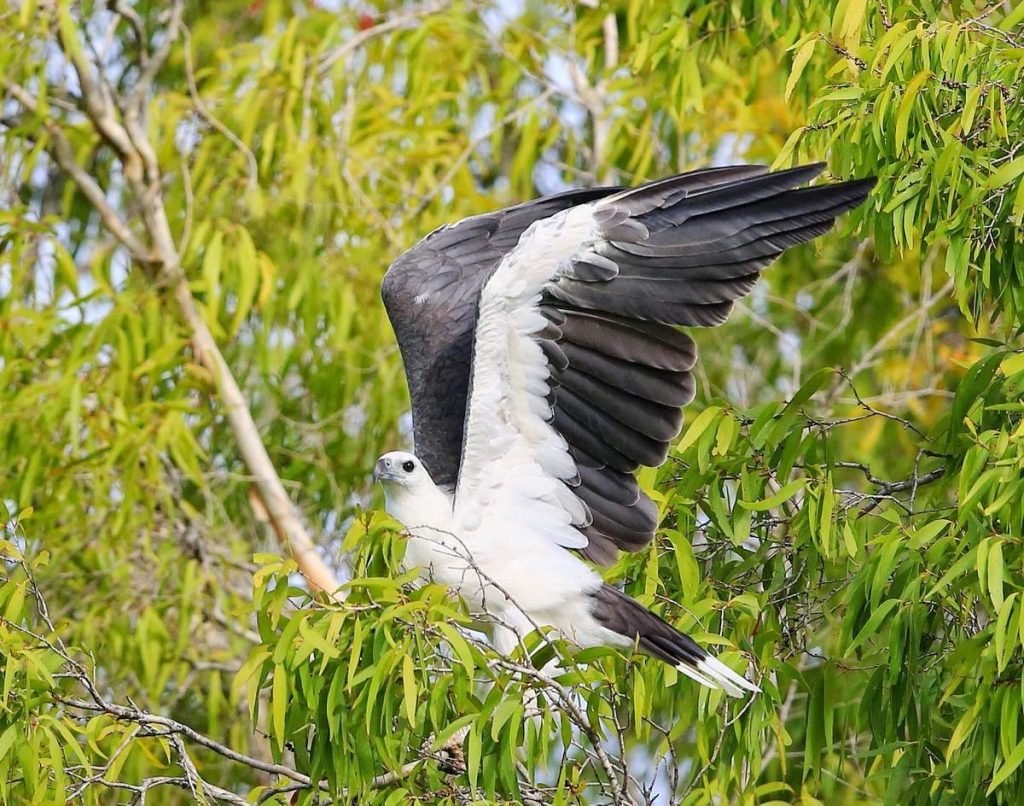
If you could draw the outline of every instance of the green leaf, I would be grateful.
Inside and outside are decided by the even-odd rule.
[[[868,620],[854,638],[846,649],[847,653],[851,653],[867,640],[878,633],[881,626],[884,621],[888,616],[901,602],[896,599],[887,599],[872,613]]]
[[[866,0],[849,0],[845,13],[842,26],[841,37],[845,41],[859,41],[861,29],[863,25],[867,4]]]
[[[467,779],[471,790],[475,790],[477,787],[482,757],[482,737],[477,724],[473,724],[469,729],[466,751],[466,757]]]
[[[464,637],[452,626],[446,623],[441,623],[437,625],[438,630],[442,633],[464,668],[467,676],[472,676],[474,671],[474,664],[471,651]]]
[[[911,547],[915,549],[920,549],[928,546],[943,533],[951,523],[948,519],[941,518],[930,522],[920,527],[913,531],[911,541]]]
[[[979,698],[962,716],[955,727],[946,750],[946,760],[951,759],[957,750],[973,732],[977,725],[983,703]]]
[[[288,702],[288,687],[287,674],[283,665],[274,666],[271,700],[272,722],[273,736],[276,741],[279,751],[283,752],[286,739],[285,728],[285,719]]]
[[[410,725],[416,726],[416,706],[418,693],[414,666],[412,656],[407,653],[403,659],[403,670],[402,674],[403,692],[403,698],[406,716]]]
[[[6,731],[0,736],[0,761],[2,761],[7,755],[19,734],[19,726],[15,723],[8,727]]]
[[[219,311],[221,293],[220,286],[220,281],[222,270],[223,234],[217,230],[207,245],[202,264],[202,274],[206,296],[206,304],[211,320],[215,321]]]
[[[713,451],[714,455],[721,456],[727,456],[732,445],[733,439],[736,432],[736,421],[727,414],[723,414],[717,430],[715,446]]]
[[[327,641],[324,635],[315,629],[310,623],[308,615],[299,617],[298,630],[303,639],[314,646],[318,650],[322,653],[325,659],[329,658],[331,659],[340,657],[341,652],[339,647]]]
[[[346,686],[350,689],[353,685],[359,667],[359,663],[361,656],[363,637],[363,625],[362,620],[358,619],[355,622],[350,646],[348,648],[349,657]]]
[[[992,780],[986,792],[986,796],[990,795],[1009,778],[1024,761],[1024,740],[1021,740],[1014,749],[1010,756],[1006,758],[1001,766],[994,772]]]
[[[926,69],[919,72],[907,85],[897,113],[894,142],[897,150],[902,153],[907,139],[909,121],[914,108],[917,96],[923,86],[932,76],[931,70]]]
[[[738,501],[739,506],[750,511],[766,511],[777,507],[794,496],[795,494],[803,489],[806,483],[806,479],[800,478],[789,482],[785,485],[776,493],[768,498],[758,502],[754,502]]]
[[[984,87],[981,84],[968,90],[965,97],[964,108],[961,117],[961,130],[965,135],[970,133]]]
[[[821,498],[821,504],[819,520],[819,538],[823,553],[826,557],[830,557],[834,554],[833,537],[834,525],[833,518],[835,507],[835,496],[833,492],[831,476],[826,476],[823,483]]]
[[[683,453],[692,446],[709,427],[722,410],[719,406],[710,406],[699,413],[688,428],[682,439],[676,445],[676,452],[680,454]]]
[[[998,189],[1014,181],[1024,173],[1024,155],[1003,164],[990,175],[986,185],[990,189]]]
[[[987,562],[988,582],[988,591],[994,607],[997,611],[1002,607],[1004,599],[1003,592],[1004,566],[1002,540],[994,539],[988,554]]]
[[[805,723],[805,754],[808,762],[803,768],[803,775],[805,779],[810,775],[817,779],[821,775],[824,739],[825,709],[823,682],[820,675],[812,686],[808,695]]]
[[[786,84],[784,96],[786,101],[788,102],[808,62],[813,54],[814,49],[817,42],[817,37],[812,37],[805,42],[797,51],[793,61],[793,66]]]
[[[1018,3],[1016,5],[1010,4],[1011,10],[997,25],[998,29],[1005,32],[1011,32],[1022,22],[1024,22],[1024,4]]]
[[[777,170],[792,166],[793,162],[793,155],[797,145],[806,130],[805,128],[796,128],[789,136],[773,162],[771,166],[772,170]]]
[[[431,744],[431,750],[436,751],[442,747],[457,733],[463,728],[472,723],[479,717],[476,713],[464,715],[455,720],[445,727],[445,729],[437,733]]]
[[[971,550],[966,553],[951,566],[947,570],[936,584],[930,589],[926,595],[925,599],[932,599],[939,593],[944,590],[951,581],[965,574],[974,565],[978,553],[977,550]]]
[[[1005,599],[999,610],[994,635],[994,644],[996,655],[998,672],[1002,673],[1008,663],[1011,652],[1018,644],[1018,637],[1019,623],[1021,616],[1021,608],[1015,607],[1015,601],[1018,595],[1015,591]]]
[[[252,307],[261,276],[261,267],[253,241],[246,229],[239,230],[234,259],[238,272],[238,283],[236,289],[236,306],[230,329],[231,334],[237,333]]]
[[[522,704],[513,699],[504,699],[496,707],[491,717],[491,730],[490,734],[493,742],[498,742],[503,727],[508,721],[514,717],[518,720],[521,716],[523,708]]]
[[[404,787],[400,787],[390,793],[384,802],[385,806],[399,806],[413,801],[408,790]]]

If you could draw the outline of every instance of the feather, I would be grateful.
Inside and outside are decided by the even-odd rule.
[[[666,458],[668,446],[666,442],[653,439],[616,420],[601,410],[589,405],[572,391],[562,387],[555,394],[556,407],[562,410],[593,434],[600,434],[602,439],[616,451],[636,463],[651,466],[658,466]]]
[[[563,339],[576,345],[590,348],[610,357],[672,371],[686,371],[692,368],[696,361],[696,346],[689,336],[669,327],[653,322],[628,321],[606,314],[596,314],[584,311],[565,310],[561,330]]]
[[[694,342],[674,326],[714,326],[726,319],[735,301],[750,293],[762,270],[786,249],[827,232],[839,214],[863,202],[874,180],[796,187],[821,173],[821,164],[772,173],[765,167],[740,165],[697,171],[636,187],[574,191],[476,217],[436,231],[395,262],[381,288],[405,360],[412,401],[415,442],[424,464],[443,487],[462,483],[500,495],[500,487],[483,479],[484,465],[495,452],[521,452],[524,466],[548,481],[536,481],[542,499],[592,537],[588,556],[608,561],[610,544],[633,550],[650,542],[657,510],[630,476],[639,466],[662,463],[682,421],[680,408],[694,398]],[[467,405],[472,367],[474,396],[480,405]],[[558,525],[547,524],[545,534],[557,535]]]
[[[574,369],[568,368],[559,372],[558,378],[560,386],[572,392],[587,405],[607,414],[621,423],[631,426],[644,435],[658,441],[668,441],[678,436],[682,423],[682,410],[676,406],[660,404],[608,384]]]
[[[594,494],[611,503],[627,506],[631,506],[637,503],[641,496],[640,490],[635,478],[631,474],[618,472],[611,468],[605,467],[593,467],[584,465],[577,461],[578,476],[581,484],[592,490]]]
[[[702,685],[723,689],[729,696],[738,697],[744,691],[759,692],[758,687],[727,667],[702,649],[691,639],[623,593],[605,584],[593,596],[592,611],[596,619],[611,631],[637,643],[640,649],[673,666]]]
[[[695,384],[690,372],[673,372],[650,367],[643,364],[620,360],[598,351],[581,348],[572,343],[564,342],[561,347],[569,362],[569,366],[622,390],[642,390],[646,399],[670,406],[685,406],[694,398]],[[555,374],[556,381],[561,378],[561,371]]]

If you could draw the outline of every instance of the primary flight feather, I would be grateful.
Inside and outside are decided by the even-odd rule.
[[[637,551],[649,544],[657,526],[657,508],[638,486],[633,473],[640,467],[661,465],[682,424],[681,407],[693,399],[694,343],[674,326],[721,324],[737,299],[749,293],[761,271],[786,249],[827,232],[838,215],[862,203],[874,179],[797,188],[822,171],[820,164],[770,174],[765,167],[744,165],[695,171],[637,187],[571,191],[441,227],[399,258],[386,273],[381,290],[404,360],[412,402],[415,454],[393,452],[380,457],[374,473],[384,485],[387,509],[409,532],[406,563],[459,592],[473,610],[491,615],[497,649],[507,653],[534,627],[552,627],[579,646],[638,647],[701,683],[736,696],[758,688],[644,607],[609,585],[582,558],[609,565],[620,550]]]

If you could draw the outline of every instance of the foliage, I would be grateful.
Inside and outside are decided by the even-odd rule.
[[[496,801],[742,803],[1018,803],[1024,784],[1024,221],[1024,4],[917,0],[594,2],[293,3],[189,0],[176,28],[173,3],[28,0],[0,11],[0,507],[4,508],[0,599],[0,802],[317,802]],[[698,397],[668,464],[641,477],[662,507],[663,527],[652,549],[624,559],[606,574],[739,669],[749,662],[765,693],[746,701],[725,700],[652,661],[604,651],[579,654],[535,636],[516,658],[496,657],[444,591],[395,576],[402,540],[373,506],[369,472],[375,455],[406,440],[404,376],[377,293],[384,266],[423,234],[446,221],[569,185],[640,180],[718,161],[801,162],[823,158],[834,176],[879,175],[873,198],[819,243],[787,254],[722,329],[694,333],[702,350]],[[251,459],[254,432],[332,567],[351,576],[346,598],[313,594],[277,540],[286,534]],[[208,329],[256,423],[246,432],[202,335]],[[89,104],[91,64],[101,65],[118,126]],[[132,129],[130,95],[139,87],[145,120]],[[537,671],[557,653],[557,677]]]

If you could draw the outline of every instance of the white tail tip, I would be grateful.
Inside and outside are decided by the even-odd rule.
[[[709,656],[697,662],[696,669],[683,663],[676,664],[677,670],[699,683],[710,688],[724,690],[729,697],[742,697],[744,691],[755,693],[760,693],[760,689],[755,685],[712,656]]]

